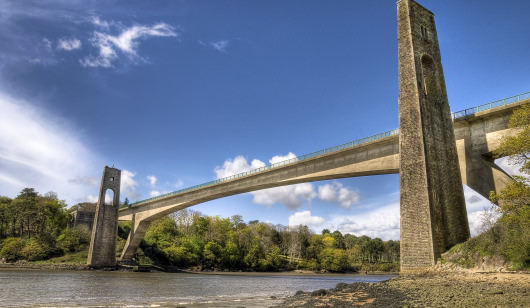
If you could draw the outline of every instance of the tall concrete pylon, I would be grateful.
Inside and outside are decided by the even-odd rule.
[[[434,265],[440,254],[450,247],[468,239],[470,235],[453,127],[441,62],[441,57],[433,13],[412,0],[401,0],[397,2],[398,26],[399,87],[400,173],[401,257],[401,272],[421,271]]]
[[[121,170],[105,166],[103,172],[99,195],[95,216],[88,256],[87,265],[98,268],[105,267],[112,267],[116,266],[116,241],[118,222],[118,214],[120,195],[120,188]],[[112,202],[106,202],[106,195],[109,190],[113,193]]]

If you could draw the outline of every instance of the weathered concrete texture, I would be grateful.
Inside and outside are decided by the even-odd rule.
[[[435,23],[433,14],[412,0],[401,0],[397,2],[398,16],[399,89],[400,168],[401,214],[401,268],[403,272],[430,267],[435,264],[436,260],[448,247],[465,240],[469,237],[469,229],[452,122],[443,73]]]
[[[106,166],[104,169],[101,184],[92,233],[88,256],[87,265],[94,267],[111,267],[116,266],[116,238],[118,222],[118,216],[120,188],[121,171],[117,169]],[[105,197],[109,189],[112,193],[113,197],[111,202],[106,202]]]
[[[508,127],[508,122],[515,108],[524,104],[530,103],[530,99],[516,103],[471,115],[457,120],[454,124],[454,128],[460,167],[463,183],[465,184],[486,198],[489,198],[490,192],[493,191],[498,192],[505,188],[511,177],[495,164],[492,153],[500,144],[503,137],[516,134],[519,130]]]

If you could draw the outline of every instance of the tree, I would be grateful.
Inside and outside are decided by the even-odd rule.
[[[530,174],[530,162],[529,158],[530,152],[530,104],[526,104],[514,111],[507,127],[521,130],[514,136],[508,136],[504,137],[500,146],[495,152],[495,157],[503,157],[508,156],[512,164],[522,164],[520,171],[527,174]]]
[[[530,175],[530,104],[525,104],[520,109],[515,110],[509,121],[509,127],[518,129],[520,131],[514,136],[508,136],[503,139],[501,144],[494,154],[497,157],[509,156],[509,160],[511,164],[517,164],[521,166],[519,170],[525,176],[513,176],[514,180],[508,184],[506,188],[497,194],[493,193],[489,196],[493,203],[498,204],[498,210],[502,215],[498,222],[490,232],[494,236],[500,238],[493,238],[493,240],[499,248],[501,254],[507,259],[515,262],[517,267],[530,267],[530,180],[528,176]]]
[[[20,230],[19,233],[21,237],[25,232],[28,237],[31,238],[32,230],[32,223],[37,217],[37,202],[38,193],[32,188],[24,188],[14,201],[13,199],[12,204],[20,214],[20,218],[18,222]]]

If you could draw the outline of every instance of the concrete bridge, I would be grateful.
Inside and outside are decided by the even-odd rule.
[[[309,154],[243,173],[191,187],[134,203],[118,210],[118,219],[124,221],[133,221],[133,227],[119,260],[131,260],[142,239],[151,221],[182,209],[201,203],[229,196],[262,189],[315,181],[352,177],[399,173],[400,160],[399,147],[399,129],[391,131]],[[454,128],[462,182],[488,199],[490,191],[501,191],[511,178],[493,162],[492,152],[498,147],[503,136],[514,135],[517,131],[506,126],[510,116],[517,107],[530,102],[530,92],[524,94],[461,111],[452,114],[454,121]]]
[[[400,128],[395,130],[313,153],[261,168],[138,202],[119,210],[119,170],[106,167],[104,171],[90,248],[88,264],[95,266],[113,266],[116,262],[115,256],[117,219],[133,221],[133,227],[121,255],[122,262],[132,259],[151,221],[171,213],[203,202],[252,191],[293,184],[342,178],[396,173],[400,173],[401,206],[401,271],[416,271],[432,266],[443,250],[470,237],[462,186],[462,182],[487,198],[490,192],[503,189],[511,178],[495,164],[491,154],[498,146],[502,137],[516,134],[506,126],[515,107],[530,102],[530,92],[521,95],[451,114],[449,110],[433,14],[412,0],[399,0],[398,5],[398,33],[400,80],[399,114]],[[105,205],[104,200],[108,188],[114,193],[114,205]]]

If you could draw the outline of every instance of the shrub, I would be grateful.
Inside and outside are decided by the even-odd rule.
[[[58,237],[57,242],[58,246],[62,249],[67,252],[75,252],[83,250],[90,242],[91,235],[88,227],[84,226],[78,226],[76,227],[67,229]]]
[[[22,249],[23,249],[25,245],[25,241],[23,239],[10,237],[10,238],[5,239],[2,245],[2,247],[0,251],[0,257],[5,258],[6,261],[11,262],[17,261],[18,259],[22,258]]]
[[[25,245],[21,250],[21,256],[26,260],[30,261],[34,261],[41,260],[46,258],[48,254],[47,250],[38,240],[31,238],[33,239],[28,240]]]

